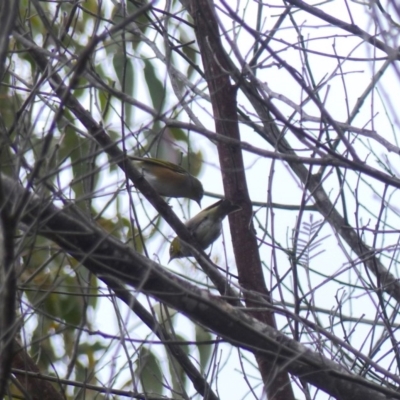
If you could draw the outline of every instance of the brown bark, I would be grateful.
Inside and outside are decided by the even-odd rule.
[[[15,353],[12,362],[12,368],[26,371],[36,373],[37,376],[15,374],[15,376],[20,385],[21,389],[25,391],[30,396],[29,398],[33,400],[63,400],[64,398],[49,381],[45,380],[40,377],[40,371],[38,367],[28,354],[25,349],[14,340],[13,345]]]
[[[254,309],[260,306],[259,302],[249,293],[256,292],[270,302],[270,295],[265,283],[255,234],[252,222],[252,206],[248,191],[242,154],[240,147],[219,142],[217,144],[224,187],[225,196],[242,207],[243,211],[229,216],[234,252],[241,286],[246,289],[244,296],[247,307]],[[191,0],[189,10],[195,22],[195,31],[203,62],[205,75],[210,94],[217,133],[238,141],[240,140],[236,99],[236,88],[231,84],[229,75],[230,65],[225,59],[224,52],[214,11],[211,7],[211,2],[207,0]],[[288,374],[282,368],[272,354],[268,357],[255,352],[256,357],[269,399],[290,399],[294,397]],[[276,323],[273,312],[264,311],[248,311],[253,316],[276,329]]]

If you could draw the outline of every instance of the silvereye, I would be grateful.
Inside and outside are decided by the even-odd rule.
[[[222,220],[229,214],[243,209],[229,200],[223,199],[206,208],[185,223],[185,225],[195,238],[200,246],[203,250],[210,246],[220,235],[222,230]],[[170,262],[172,259],[192,256],[190,249],[179,237],[175,237],[171,243],[169,251],[170,257]]]
[[[169,197],[185,197],[196,201],[201,207],[200,202],[203,196],[204,192],[201,182],[181,167],[167,161],[151,158],[144,158],[133,156],[129,156],[135,166],[142,174],[147,181],[159,195]]]

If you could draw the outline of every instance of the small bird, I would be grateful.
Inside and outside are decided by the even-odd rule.
[[[195,238],[200,246],[203,250],[210,246],[220,235],[222,230],[222,220],[229,214],[243,209],[229,200],[223,199],[206,208],[185,223],[185,225]],[[192,256],[190,249],[179,237],[175,237],[172,241],[169,249],[170,261],[173,259]]]
[[[203,187],[200,181],[189,173],[183,168],[170,162],[153,158],[144,158],[133,156],[129,156],[135,166],[142,174],[147,181],[159,195],[169,197],[185,197],[196,201],[201,207],[201,202],[204,192]]]

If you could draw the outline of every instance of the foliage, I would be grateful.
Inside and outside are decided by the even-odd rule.
[[[397,133],[399,125],[395,94],[398,90],[398,9],[394,3],[327,2],[311,4],[296,0],[266,2],[214,1],[215,11],[208,11],[210,1],[196,0],[163,2],[71,1],[52,2],[20,0],[16,20],[9,36],[0,91],[0,171],[42,200],[34,223],[25,218],[33,211],[29,196],[20,196],[11,209],[6,206],[10,194],[0,185],[2,239],[10,226],[13,252],[10,273],[3,255],[1,300],[0,331],[13,332],[43,376],[54,378],[53,387],[67,398],[237,398],[365,398],[361,388],[371,390],[371,396],[396,396],[400,366],[398,339],[400,288],[398,284],[398,153]],[[129,170],[126,154],[155,157],[179,164],[202,181],[206,191],[203,208],[226,196],[242,206],[243,212],[224,221],[223,234],[205,254],[168,263],[168,250],[172,237],[182,232],[169,213],[171,209],[183,222],[200,211],[189,199],[165,199],[171,208],[163,207]],[[173,309],[164,292],[151,292],[146,281],[132,283],[117,267],[105,277],[87,265],[109,237],[162,266],[167,278],[178,285],[183,308]],[[266,354],[243,333],[241,341],[207,324],[204,315],[185,297],[190,287],[215,296],[215,305],[228,304],[274,329],[277,352]],[[51,232],[43,215],[53,205],[106,236],[85,255],[75,256],[57,239],[72,232]],[[0,392],[11,398],[23,397],[32,390],[16,379],[20,368],[13,364],[11,376],[0,366]],[[303,358],[306,347],[283,361],[280,357],[294,344],[305,345],[321,362],[332,361],[327,370],[340,369],[324,377],[303,372],[317,361],[310,355],[308,364]],[[18,287],[12,302],[7,302],[7,286],[15,274]],[[228,328],[238,334],[246,319],[233,317]],[[15,322],[7,325],[6,311],[16,302]],[[106,284],[110,277],[120,280],[121,291]],[[0,353],[12,345],[4,333]],[[110,246],[108,261],[120,253]],[[1,243],[2,252],[7,255],[11,248]]]

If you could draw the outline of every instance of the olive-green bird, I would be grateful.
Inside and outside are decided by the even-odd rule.
[[[133,156],[129,156],[135,166],[142,174],[147,181],[159,195],[169,197],[174,197],[178,198],[182,197],[194,200],[201,206],[201,202],[204,192],[201,182],[180,166],[170,162],[153,158],[144,158]]]
[[[229,214],[243,209],[229,200],[223,199],[206,208],[185,223],[186,226],[196,239],[201,248],[204,250],[208,247],[221,235],[222,227],[222,220]],[[179,237],[175,237],[172,241],[169,249],[170,261],[173,259],[192,256],[190,249]]]

